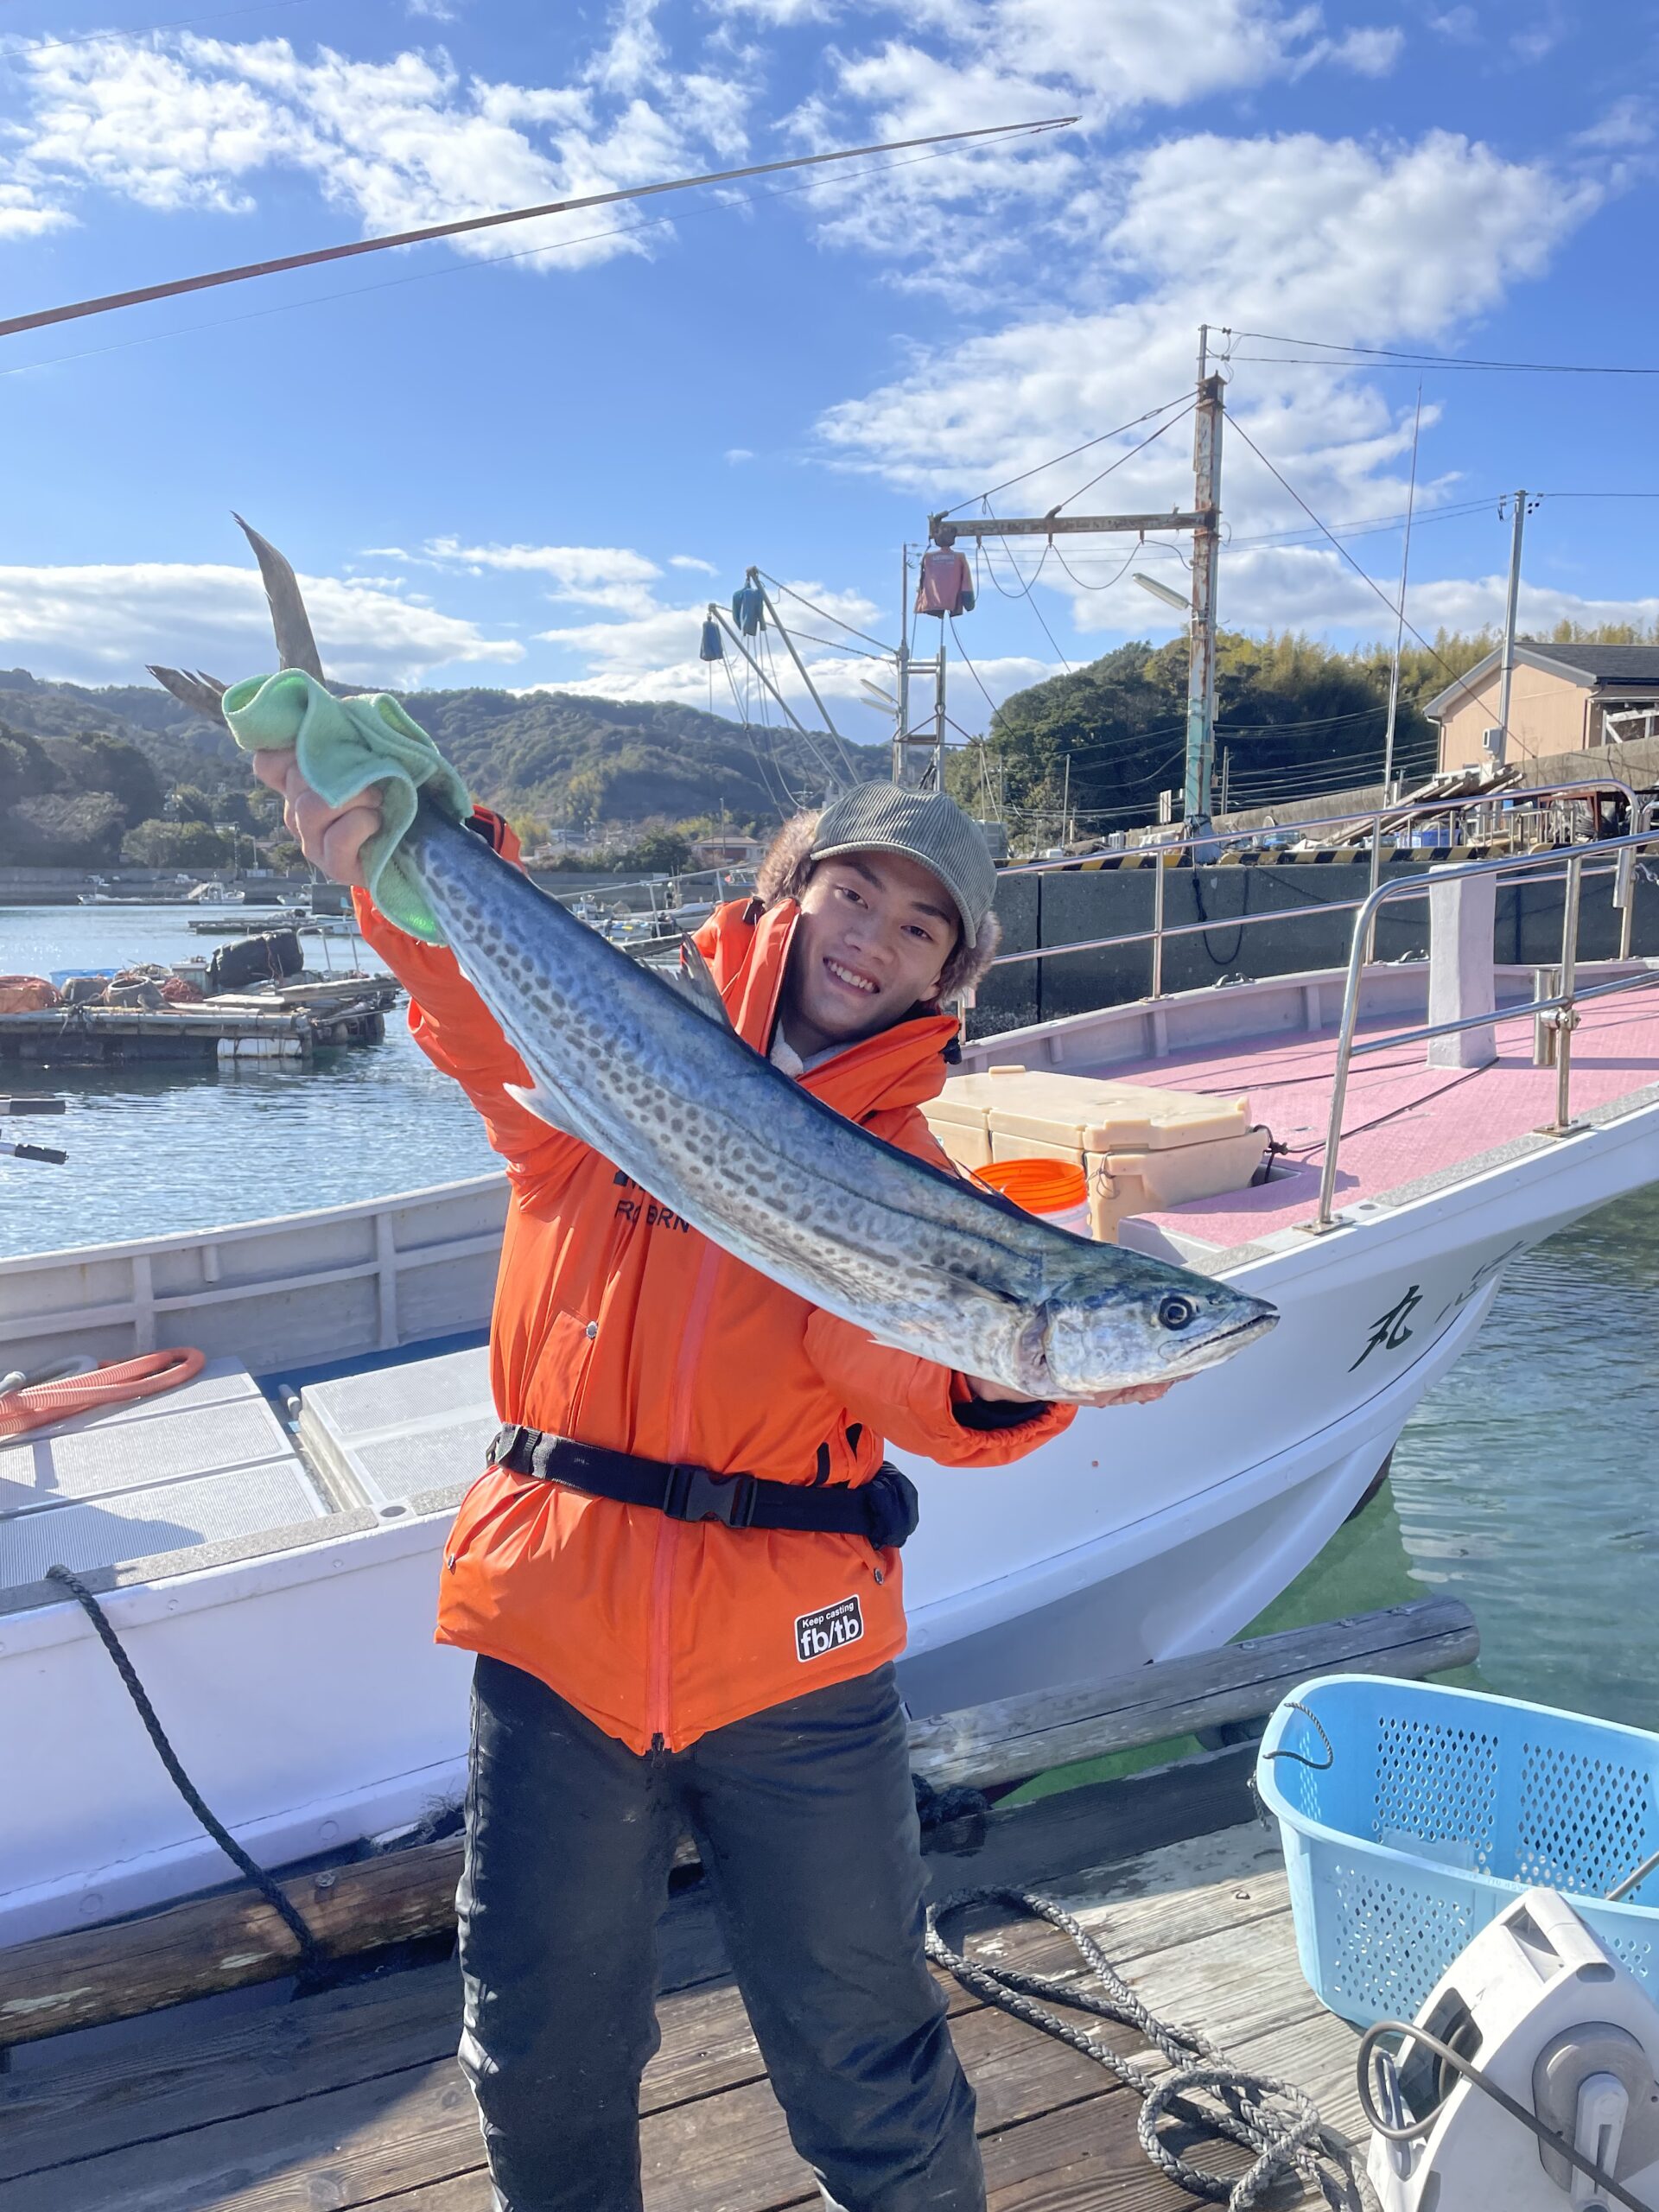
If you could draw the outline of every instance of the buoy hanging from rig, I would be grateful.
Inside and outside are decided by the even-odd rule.
[[[731,617],[742,636],[750,638],[758,635],[764,625],[765,602],[764,594],[758,582],[752,577],[734,593],[731,601]]]
[[[716,662],[723,659],[723,640],[719,625],[711,613],[702,623],[699,652],[699,658],[705,662]]]

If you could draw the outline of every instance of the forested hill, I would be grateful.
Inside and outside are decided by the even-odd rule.
[[[696,709],[667,702],[607,701],[553,691],[524,696],[473,690],[408,693],[404,702],[479,797],[508,812],[580,831],[725,817],[735,824],[766,826],[824,795],[827,760],[857,778],[887,772],[887,747],[842,746],[823,734],[810,743],[792,729],[754,730]]]
[[[823,735],[812,744],[793,731],[747,730],[733,721],[676,703],[612,702],[550,691],[525,696],[472,689],[400,694],[480,798],[512,817],[533,837],[629,836],[645,824],[727,820],[734,826],[764,828],[823,795],[830,757],[857,776],[887,772],[886,747],[839,747]],[[91,688],[41,681],[17,669],[0,671],[0,861],[103,865],[120,857],[124,842],[149,815],[270,829],[247,770],[227,733],[184,709],[157,687]],[[178,859],[210,865],[209,841],[200,839]],[[166,842],[153,835],[148,842],[159,856]]]
[[[995,713],[982,761],[977,747],[955,757],[951,771],[958,795],[1003,798],[1014,835],[1040,841],[1057,834],[1065,798],[1079,832],[1121,829],[1156,819],[1160,791],[1181,789],[1189,649],[1182,638],[1163,645],[1129,642],[1091,664],[1013,696]],[[1381,779],[1389,682],[1388,656],[1379,652],[1341,652],[1299,637],[1258,639],[1224,632],[1217,642],[1216,805],[1221,807],[1221,760],[1226,755],[1228,796],[1234,807],[1363,785]],[[1407,656],[1395,739],[1395,772],[1411,781],[1433,772],[1438,742],[1419,705],[1485,650],[1486,639],[1441,639],[1435,651]]]

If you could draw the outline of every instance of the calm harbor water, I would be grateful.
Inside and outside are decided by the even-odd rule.
[[[461,1093],[413,1046],[402,1005],[388,1013],[385,1044],[320,1053],[311,1072],[248,1063],[225,1071],[168,1066],[0,1071],[0,1086],[54,1090],[69,1099],[63,1117],[7,1124],[9,1135],[57,1145],[71,1155],[64,1168],[0,1160],[0,1255],[55,1249],[325,1206],[488,1172],[493,1163],[477,1117]],[[30,973],[207,956],[226,938],[193,935],[187,909],[0,908],[0,972]],[[301,938],[309,968],[381,967],[378,957],[345,939]]]
[[[1269,1626],[1325,1618],[1437,1587],[1464,1597],[1481,1624],[1483,1679],[1496,1690],[1659,1727],[1659,1185],[1579,1224],[1516,1265],[1476,1346],[1424,1403],[1399,1444],[1392,1482],[1268,1616]],[[156,1234],[361,1198],[486,1171],[492,1161],[470,1107],[414,1049],[397,1011],[382,1046],[324,1054],[312,1072],[57,1071],[18,1084],[68,1094],[63,1119],[9,1128],[67,1148],[64,1169],[0,1160],[0,1255]],[[175,958],[211,947],[172,909],[0,909],[0,973]],[[306,939],[308,961],[321,966],[321,940]],[[329,943],[337,966],[350,948]]]

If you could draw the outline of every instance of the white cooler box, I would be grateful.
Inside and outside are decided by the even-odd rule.
[[[1015,1066],[949,1079],[939,1096],[923,1108],[933,1135],[953,1160],[969,1169],[1023,1157],[1069,1161],[1083,1167],[1087,1183],[1090,1233],[1099,1241],[1115,1242],[1122,1218],[1249,1187],[1261,1166],[1266,1148],[1266,1131],[1251,1126],[1248,1096],[1214,1097]]]

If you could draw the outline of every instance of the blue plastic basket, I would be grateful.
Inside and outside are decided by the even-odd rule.
[[[1301,1966],[1312,1989],[1332,2011],[1357,2024],[1413,2016],[1456,1956],[1526,1886],[1557,1890],[1656,1998],[1659,1998],[1659,1870],[1618,1904],[1605,1897],[1659,1847],[1659,1736],[1476,1692],[1359,1675],[1331,1675],[1306,1682],[1281,1705],[1266,1731],[1255,1772],[1262,1799],[1280,1821]]]

